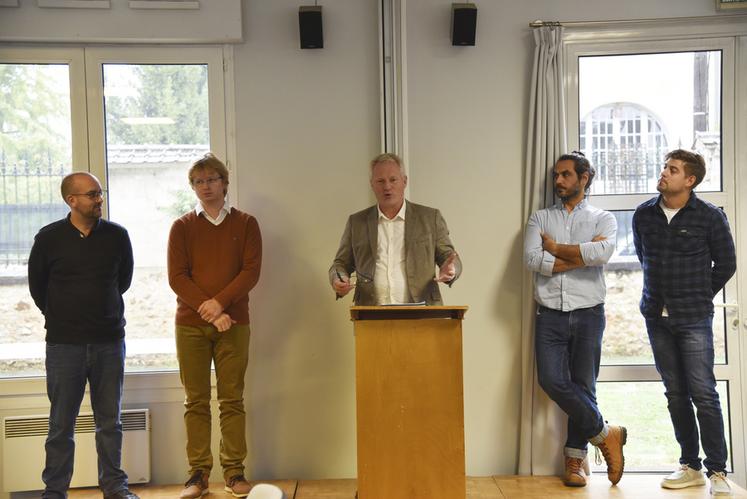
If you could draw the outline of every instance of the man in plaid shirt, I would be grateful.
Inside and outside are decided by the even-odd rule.
[[[673,150],[665,156],[666,162],[657,185],[660,195],[640,205],[633,216],[634,242],[638,258],[642,265],[644,280],[640,309],[644,317],[657,369],[665,385],[669,411],[677,440],[681,446],[680,468],[661,481],[662,487],[675,489],[705,484],[699,452],[699,438],[693,403],[696,407],[705,459],[703,463],[710,479],[712,495],[731,496],[731,490],[725,476],[727,454],[722,413],[714,375],[713,320],[713,299],[736,271],[735,249],[727,218],[721,209],[698,198],[693,190],[705,177],[705,161],[701,155],[683,150]]]

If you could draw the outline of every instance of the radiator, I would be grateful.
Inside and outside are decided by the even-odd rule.
[[[44,488],[41,476],[45,461],[44,444],[48,429],[48,416],[17,416],[4,418],[2,439],[3,455],[3,488],[8,492],[39,490]],[[122,467],[128,475],[130,484],[150,482],[150,419],[148,409],[122,410],[121,419],[123,430]],[[95,442],[95,425],[92,413],[81,413],[76,420],[74,473],[72,477],[71,487],[98,486],[98,472]]]

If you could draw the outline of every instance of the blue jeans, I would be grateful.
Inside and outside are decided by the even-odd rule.
[[[701,461],[699,457],[699,436],[698,423],[700,428],[700,438],[706,458],[703,463],[709,472],[725,472],[727,455],[723,419],[714,373],[712,315],[695,323],[684,325],[671,325],[667,316],[645,320],[657,370],[663,379],[668,406],[676,438],[681,448],[680,463],[697,470],[701,469]],[[693,403],[697,411],[697,425]]]
[[[128,488],[127,476],[121,468],[122,425],[120,419],[120,410],[124,373],[125,346],[124,340],[97,344],[64,344],[46,343],[46,371],[47,391],[50,402],[49,430],[45,445],[46,461],[42,477],[45,484],[43,498],[66,498],[73,472],[75,423],[85,391],[86,382],[90,382],[90,395],[95,423],[95,439],[98,458],[98,474],[99,486],[106,497]]]
[[[566,312],[554,310],[538,305],[535,329],[535,350],[539,384],[548,395],[568,416],[567,438],[564,451],[566,456],[575,457],[585,457],[588,441],[595,438],[599,440],[606,432],[606,425],[597,405],[595,391],[601,356],[602,338],[606,322],[603,303],[593,307]]]

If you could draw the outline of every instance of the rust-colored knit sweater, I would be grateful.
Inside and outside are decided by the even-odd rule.
[[[208,325],[197,313],[200,304],[213,297],[224,307],[224,312],[241,325],[249,324],[248,293],[257,283],[260,273],[262,251],[261,236],[258,224],[255,218],[233,207],[222,223],[216,226],[192,210],[174,222],[170,231],[168,247],[168,273],[170,286],[177,295],[176,325],[203,326]]]

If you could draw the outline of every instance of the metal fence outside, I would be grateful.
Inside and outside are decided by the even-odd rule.
[[[43,226],[66,215],[69,209],[60,197],[59,188],[62,178],[71,170],[61,165],[49,165],[39,166],[20,163],[8,164],[0,159],[0,267],[4,266],[25,265],[36,233]]]

